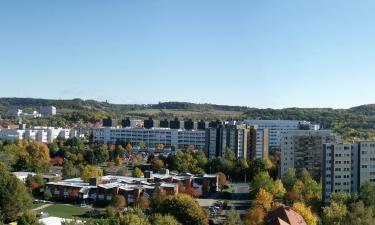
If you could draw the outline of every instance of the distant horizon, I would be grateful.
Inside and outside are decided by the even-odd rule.
[[[251,108],[264,109],[273,109],[278,110],[291,108],[310,109],[328,109],[341,110],[339,109],[345,110],[356,107],[361,106],[370,105],[374,105],[375,103],[368,103],[356,105],[351,106],[347,108],[343,108],[323,107],[301,107],[297,106],[285,107],[281,108],[259,107],[243,105],[239,105],[221,104],[206,102],[201,103],[201,102],[178,101],[174,100],[164,101],[160,101],[152,103],[122,103],[112,102],[108,100],[107,99],[107,103],[111,104],[120,105],[156,105],[160,103],[166,103],[170,102],[183,103],[202,104],[217,105],[222,106],[243,107]],[[0,96],[0,98],[7,98],[28,99],[32,99],[53,100],[70,100],[79,99],[85,101],[91,101],[89,100],[100,102],[106,102],[106,100],[95,99],[89,98],[87,99],[78,97],[74,98],[51,98],[29,97],[14,97]]]

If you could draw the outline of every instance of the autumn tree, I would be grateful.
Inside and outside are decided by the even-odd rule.
[[[17,225],[42,225],[42,223],[39,223],[38,219],[35,214],[31,211],[27,211],[22,214],[22,215],[17,218]]]
[[[193,198],[187,195],[179,194],[175,196],[171,196],[162,202],[160,208],[160,213],[164,214],[169,214],[173,216],[181,223],[185,225],[208,225],[208,216],[206,212],[199,205],[197,201]]]
[[[120,219],[120,225],[150,225],[150,224],[146,216],[142,214],[130,213],[125,213]]]
[[[149,221],[151,222],[151,225],[182,225],[181,223],[176,220],[173,216],[169,215],[154,214],[154,215],[150,217]]]
[[[261,172],[256,175],[253,180],[250,184],[251,189],[253,190],[252,192],[252,196],[256,196],[255,195],[260,188],[261,188],[270,193],[274,190],[274,186],[275,184],[273,180],[270,176],[268,172],[264,171],[265,172]]]
[[[223,225],[241,225],[243,224],[240,217],[239,213],[232,207],[227,214],[227,218],[225,222],[224,221]]]
[[[135,177],[143,177],[144,175],[145,174],[141,171],[143,170],[141,170],[137,167],[136,166],[132,173],[132,176]]]
[[[247,225],[262,225],[264,224],[265,216],[266,218],[266,213],[263,208],[259,207],[252,207],[252,208],[248,210],[245,216],[245,219],[244,224]]]
[[[256,196],[255,203],[255,205],[261,207],[266,211],[268,211],[271,207],[273,200],[273,195],[265,190],[266,189],[260,188]]]
[[[154,170],[159,170],[164,168],[165,166],[163,161],[159,159],[155,159],[153,160],[152,161],[152,165]]]
[[[352,225],[374,225],[375,223],[374,219],[373,218],[373,209],[370,207],[366,207],[364,203],[361,201],[358,202],[350,204],[348,216],[346,218],[346,223]]]
[[[311,207],[307,207],[305,204],[298,202],[296,203],[294,203],[292,207],[294,211],[295,211],[302,216],[308,225],[317,225],[318,221],[318,217],[312,213],[314,212],[311,211]]]
[[[277,198],[283,198],[286,192],[286,190],[283,185],[282,181],[279,179],[277,179],[274,184],[273,191],[272,189],[272,194]]]
[[[218,172],[217,174],[218,178],[218,182],[220,190],[222,191],[227,185],[227,179],[225,174],[221,172]]]
[[[85,182],[88,182],[90,178],[100,177],[103,176],[103,172],[102,169],[91,165],[88,165],[83,168],[83,169],[81,177]]]
[[[126,206],[126,202],[124,196],[122,195],[114,195],[110,203],[111,206],[118,210],[125,207]]]
[[[160,207],[162,203],[167,197],[166,193],[161,189],[160,188],[156,188],[153,193],[150,200],[150,208],[154,210],[155,211],[159,211]]]
[[[125,148],[125,151],[128,157],[130,157],[133,147],[132,146],[130,143],[128,143]]]
[[[32,141],[26,148],[26,150],[30,159],[30,167],[34,169],[39,170],[45,169],[45,167],[49,164],[50,160],[50,157],[49,150],[46,144],[44,144],[40,142]]]
[[[331,202],[331,203],[329,206],[323,207],[322,219],[324,224],[327,225],[340,225],[345,223],[346,217],[348,213],[347,206],[340,202]]]
[[[120,156],[116,156],[114,160],[116,166],[118,166],[122,165],[123,162],[121,157]]]

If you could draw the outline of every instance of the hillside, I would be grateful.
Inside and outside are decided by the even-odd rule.
[[[68,123],[85,122],[93,122],[98,121],[106,116],[110,116],[121,119],[126,117],[145,118],[149,116],[159,119],[179,117],[183,119],[187,118],[212,120],[219,119],[276,119],[307,120],[320,124],[324,128],[333,130],[343,136],[344,140],[375,139],[375,105],[367,105],[359,106],[348,109],[314,108],[296,108],[274,109],[261,109],[239,106],[233,106],[209,104],[199,104],[184,102],[163,102],[156,104],[140,105],[142,104],[114,104],[92,100],[84,100],[78,99],[64,100],[23,98],[0,98],[0,114],[4,116],[10,107],[18,107],[27,110],[37,109],[43,105],[53,105],[57,107],[60,116],[52,118],[29,121],[30,123],[35,124],[63,125]]]

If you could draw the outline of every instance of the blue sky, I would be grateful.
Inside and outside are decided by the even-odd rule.
[[[277,108],[292,107],[325,107],[344,108],[369,103],[375,103],[375,1],[369,0],[242,0],[116,0],[106,1],[99,0],[29,1],[0,1],[0,96],[7,97],[77,98],[107,100],[117,103],[156,103],[160,101],[182,101]]]

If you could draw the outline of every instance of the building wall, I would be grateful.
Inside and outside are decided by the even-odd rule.
[[[194,145],[196,149],[203,149],[205,144],[205,131],[189,130],[182,130],[163,128],[143,129],[145,128],[98,128],[93,130],[94,141],[100,143],[109,143],[114,144],[119,141],[132,143],[134,145],[138,145],[141,143],[145,143],[149,147],[155,147],[156,144],[163,144],[166,146],[175,146],[186,147],[190,145],[190,144]]]
[[[303,168],[307,169],[313,177],[320,178],[321,174],[323,157],[323,144],[326,143],[336,142],[338,138],[334,136],[332,132],[328,130],[319,130],[315,131],[309,130],[296,130],[292,131],[289,131],[282,136],[281,151],[281,177],[283,177],[287,172],[289,168],[296,168],[298,172]]]
[[[311,123],[307,121],[287,120],[245,120],[244,123],[251,126],[255,126],[262,129],[268,129],[269,131],[269,147],[272,148],[280,148],[282,140],[282,135],[291,130],[298,130],[301,124],[307,124],[309,129],[312,130],[319,130],[319,125],[311,124]]]
[[[351,192],[352,170],[352,146],[349,144],[331,144],[323,144],[323,166],[322,170],[323,196],[323,200],[327,202],[329,199],[331,193],[342,192]]]

